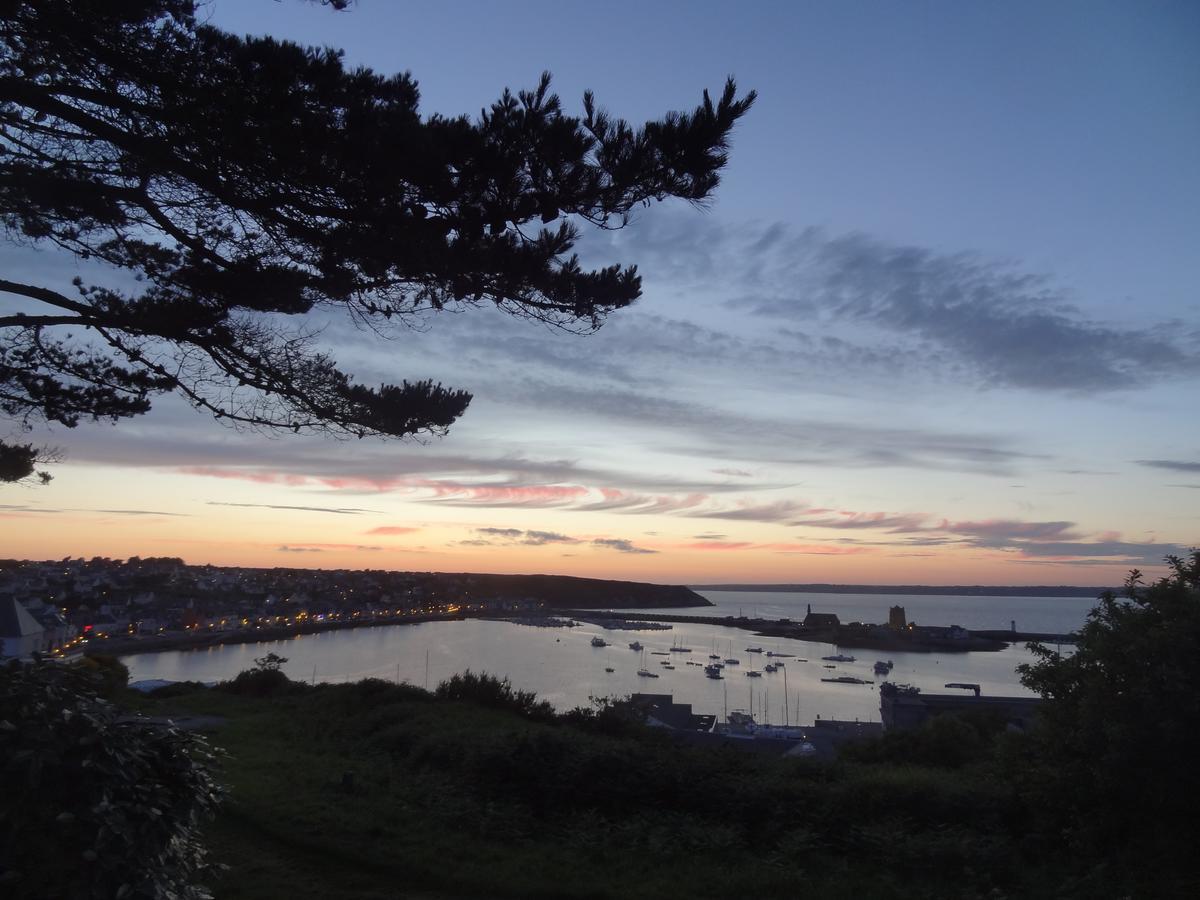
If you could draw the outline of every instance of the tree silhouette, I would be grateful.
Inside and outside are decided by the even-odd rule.
[[[1024,685],[1045,697],[1020,778],[1034,803],[1043,833],[1066,839],[1083,860],[1098,856],[1114,868],[1097,880],[1125,870],[1169,880],[1184,872],[1192,890],[1178,893],[1142,884],[1147,896],[1191,896],[1196,886],[1194,858],[1195,828],[1178,826],[1194,817],[1200,779],[1195,763],[1195,735],[1200,733],[1200,550],[1193,549],[1185,556],[1167,556],[1171,574],[1146,587],[1138,570],[1132,571],[1121,596],[1105,591],[1080,632],[1076,652],[1064,656],[1041,644],[1030,644],[1036,661],[1017,667]]]
[[[72,427],[84,419],[113,421],[147,412],[152,395],[173,391],[218,419],[245,426],[361,437],[442,434],[468,406],[471,394],[422,379],[370,387],[355,382],[318,348],[306,315],[337,313],[378,332],[419,324],[438,311],[489,304],[515,316],[588,331],[641,294],[636,266],[615,265],[588,272],[571,252],[583,226],[620,228],[636,206],[672,196],[701,204],[717,186],[733,126],[755,100],[729,80],[718,100],[635,127],[602,111],[588,92],[581,119],[565,115],[545,73],[536,89],[504,94],[476,120],[420,115],[418,85],[408,73],[389,77],[344,66],[340,53],[264,38],[240,38],[196,21],[193,0],[41,0],[0,3],[0,215],[11,241],[56,246],[74,254],[103,284],[76,279],[73,292],[0,278],[0,412],[25,429],[40,421]],[[0,471],[0,480],[32,472],[36,459],[21,445],[27,463]]]

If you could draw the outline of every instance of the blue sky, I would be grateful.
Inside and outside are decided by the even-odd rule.
[[[1105,583],[1199,541],[1200,431],[1191,412],[1200,376],[1200,164],[1200,6],[1190,3],[764,3],[756,4],[398,3],[364,0],[343,14],[315,4],[215,0],[207,11],[217,27],[345,48],[349,62],[417,76],[426,112],[475,115],[505,87],[528,87],[547,69],[570,111],[588,88],[615,114],[637,121],[694,105],[702,88],[718,90],[729,73],[761,96],[736,133],[729,169],[710,209],[656,206],[619,234],[588,236],[581,248],[588,263],[638,263],[646,296],[589,338],[557,334],[483,310],[432,322],[429,331],[381,344],[333,323],[325,339],[363,380],[431,375],[477,393],[468,415],[437,444],[353,446],[232,434],[168,401],[143,422],[53,435],[68,454],[54,487],[9,502],[29,555],[150,553],[150,538],[196,561],[420,568],[566,572],[652,580]],[[52,536],[65,515],[89,536],[74,551]],[[47,267],[46,255],[10,257],[13,266]],[[166,516],[104,514],[117,506]]]

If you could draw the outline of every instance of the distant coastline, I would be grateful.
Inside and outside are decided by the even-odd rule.
[[[1096,598],[1108,588],[1080,586],[1006,586],[984,585],[866,585],[841,584],[709,584],[705,585],[687,585],[692,591],[727,591],[750,592],[909,595],[991,596],[996,597],[1083,597]]]

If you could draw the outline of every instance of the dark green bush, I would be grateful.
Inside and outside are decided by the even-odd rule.
[[[1004,719],[987,715],[973,714],[946,714],[934,717],[912,730],[890,731],[875,739],[847,743],[840,748],[839,757],[845,760],[864,763],[880,763],[954,769],[989,759],[993,754],[995,738],[1004,728]]]
[[[186,681],[172,683],[158,687],[146,692],[146,696],[155,699],[168,699],[183,696],[201,691],[209,690],[208,686],[201,682],[193,681]]]
[[[219,789],[210,772],[214,754],[201,736],[119,715],[115,708],[95,694],[96,678],[81,668],[48,664],[22,665],[14,662],[0,672],[0,893],[7,898],[35,898],[202,898],[210,895],[194,882],[205,872],[205,852],[198,829],[218,803]]]
[[[507,678],[500,679],[487,673],[474,673],[468,669],[439,684],[434,693],[436,699],[464,701],[483,706],[509,710],[529,719],[548,722],[555,720],[556,716],[552,705],[546,701],[538,701],[535,692],[514,690]]]
[[[89,654],[83,658],[80,665],[97,676],[96,692],[102,697],[110,699],[127,687],[130,673],[127,667],[114,656],[103,654]]]
[[[272,652],[256,660],[253,668],[241,672],[230,681],[222,682],[217,688],[226,692],[239,695],[261,697],[275,696],[288,693],[297,683],[292,682],[282,670],[282,666],[288,660]]]

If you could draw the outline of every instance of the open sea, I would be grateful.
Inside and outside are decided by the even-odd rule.
[[[753,709],[760,722],[810,724],[816,717],[879,721],[878,678],[871,670],[876,659],[891,659],[895,665],[888,680],[916,685],[926,691],[942,691],[946,682],[979,683],[985,695],[1026,695],[1014,668],[1032,657],[1022,644],[997,652],[941,653],[896,653],[859,649],[841,650],[857,660],[828,669],[820,657],[840,652],[834,645],[754,636],[752,632],[720,626],[677,624],[665,631],[608,630],[586,623],[576,628],[541,628],[500,621],[470,619],[462,621],[369,627],[296,636],[287,640],[125,656],[133,680],[152,679],[210,681],[229,679],[270,651],[288,658],[283,670],[294,680],[341,681],[374,677],[431,687],[467,668],[509,678],[515,688],[534,691],[561,711],[589,703],[589,697],[624,696],[634,692],[669,693],[701,714]],[[814,612],[835,612],[842,621],[885,622],[891,605],[904,605],[909,621],[930,625],[961,625],[969,629],[1007,629],[1013,620],[1020,631],[1061,633],[1078,630],[1095,601],[1087,598],[1060,598],[704,591],[715,607],[668,610],[664,612],[802,619],[810,603]],[[752,679],[742,673],[771,661],[762,654],[746,653],[747,646],[794,654],[779,672]],[[705,678],[701,666],[713,652],[740,660],[740,665],[727,667],[722,681]],[[862,685],[831,684],[820,678],[851,674],[877,683]],[[674,642],[692,648],[692,652],[655,656],[650,651],[668,651]],[[642,665],[660,675],[656,680],[636,675]],[[596,648],[589,644],[593,636],[602,636],[611,646]],[[645,656],[627,647],[635,639],[645,645]],[[660,664],[664,659],[676,667],[670,671]]]

